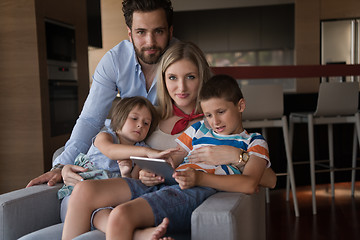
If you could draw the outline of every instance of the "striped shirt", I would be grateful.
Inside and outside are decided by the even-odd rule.
[[[206,121],[203,120],[194,124],[184,131],[175,141],[188,152],[188,157],[192,151],[203,146],[216,145],[226,145],[240,148],[246,151],[251,155],[254,155],[264,159],[268,162],[267,167],[270,167],[270,162],[267,142],[265,140],[259,133],[252,133],[250,134],[245,130],[239,134],[225,135],[221,135],[214,132],[208,125]],[[186,157],[176,170],[184,170],[189,167],[209,173],[220,175],[241,174],[239,170],[231,165],[218,165],[196,164],[190,164]]]

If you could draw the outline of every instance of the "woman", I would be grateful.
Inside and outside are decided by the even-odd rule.
[[[158,108],[160,119],[159,125],[150,137],[146,138],[146,144],[155,149],[163,150],[176,147],[175,139],[188,127],[202,119],[199,103],[197,100],[202,86],[211,76],[210,68],[202,52],[195,44],[181,42],[171,47],[163,56],[158,68],[157,88]],[[208,146],[195,150],[188,159],[194,163],[201,163],[205,160],[215,165],[228,164],[238,164],[240,155],[243,150],[230,146]],[[198,75],[195,79],[191,72],[175,72],[174,63],[185,59],[197,66],[198,66]],[[145,183],[150,184],[156,184],[164,180],[147,171],[140,171],[140,179]],[[181,123],[177,124],[178,120]],[[177,127],[181,124],[182,127]]]

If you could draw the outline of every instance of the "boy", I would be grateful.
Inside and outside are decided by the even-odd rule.
[[[189,128],[176,140],[181,147],[191,155],[191,151],[205,145],[229,145],[243,149],[242,160],[239,164],[243,166],[246,162],[246,168],[242,167],[243,171],[242,175],[231,175],[234,174],[239,174],[239,166],[227,165],[223,165],[217,166],[204,164],[181,164],[178,168],[174,176],[182,189],[189,188],[195,186],[202,186],[211,187],[220,190],[227,191],[248,193],[250,194],[256,191],[260,180],[260,185],[266,186],[271,188],[275,187],[276,181],[275,173],[269,168],[270,166],[267,143],[261,135],[256,133],[249,134],[242,128],[242,113],[245,109],[245,101],[236,80],[229,76],[225,75],[218,75],[213,77],[202,87],[199,98],[200,104],[204,114],[205,120],[199,122],[194,124]],[[189,169],[184,172],[178,172],[185,169]],[[217,175],[230,175],[225,177]],[[203,174],[206,172],[215,174]],[[192,169],[201,170],[196,172]],[[187,162],[187,157],[185,157],[185,163]],[[239,184],[240,179],[243,184]]]

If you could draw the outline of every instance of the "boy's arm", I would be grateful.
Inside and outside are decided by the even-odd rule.
[[[270,168],[266,168],[261,179],[259,184],[264,187],[267,187],[272,189],[275,188],[277,180],[277,178],[275,172]]]
[[[214,188],[218,190],[224,191],[235,192],[240,192],[248,194],[251,194],[257,191],[257,189],[266,167],[266,161],[259,157],[252,155],[246,165],[242,174],[240,175],[237,174],[233,175],[221,175],[209,174],[191,169],[181,172],[176,172],[174,175],[175,179],[179,182],[181,188],[184,189],[189,188],[195,186],[201,186]]]

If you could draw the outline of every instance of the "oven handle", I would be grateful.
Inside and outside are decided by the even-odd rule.
[[[50,80],[49,83],[49,85],[54,86],[78,86],[78,82],[76,81],[62,81],[54,80]]]

